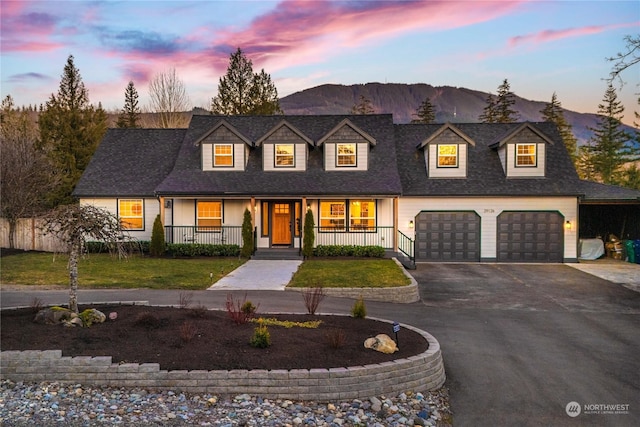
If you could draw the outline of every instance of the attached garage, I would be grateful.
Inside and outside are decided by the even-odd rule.
[[[436,261],[447,262],[478,262],[480,258],[480,218],[475,211],[453,211],[449,212],[435,211],[423,211],[416,216],[415,223],[416,238],[415,245],[415,251],[416,261],[429,262]]]
[[[564,217],[556,211],[504,211],[497,218],[497,261],[502,262],[563,262],[564,246]]]

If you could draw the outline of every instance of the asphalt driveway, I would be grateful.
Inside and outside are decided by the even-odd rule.
[[[420,264],[412,274],[419,283],[424,316],[409,322],[428,331],[438,338],[442,348],[455,425],[473,425],[585,425],[640,426],[640,293],[564,265],[458,264]],[[578,402],[583,409],[586,404],[590,413],[583,412],[575,418],[568,416],[565,410],[568,402]],[[618,414],[607,413],[611,407],[605,409],[600,405],[617,405]]]
[[[566,265],[474,264],[420,264],[411,273],[419,283],[422,301],[411,304],[366,302],[367,315],[410,324],[430,332],[441,343],[455,426],[636,426],[640,425],[640,293]],[[181,291],[163,291],[144,289],[87,290],[79,290],[79,303],[84,304],[103,301],[148,301],[152,304],[178,304]],[[246,297],[259,305],[263,312],[306,312],[301,296],[293,292],[269,291],[237,291],[237,297]],[[0,300],[1,307],[29,305],[35,296],[48,304],[68,301],[68,290],[49,290],[33,291],[3,287]],[[193,301],[211,308],[224,309],[227,292],[193,291]],[[318,308],[321,313],[350,313],[354,300],[327,297]],[[569,417],[565,409],[571,401],[588,407],[591,413]],[[609,411],[601,405],[615,405],[622,414],[594,413]]]

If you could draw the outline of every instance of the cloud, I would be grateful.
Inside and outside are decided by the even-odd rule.
[[[387,39],[415,31],[431,32],[465,26],[493,19],[508,13],[522,2],[467,2],[462,8],[458,2],[440,1],[367,1],[344,2],[292,0],[279,3],[275,9],[253,20],[247,28],[239,31],[219,31],[211,49],[217,53],[224,49],[227,56],[239,46],[258,66],[268,63],[271,69],[282,69],[290,66],[318,62],[329,56],[336,56],[350,49],[366,46],[372,46]]]
[[[561,39],[588,36],[619,28],[638,26],[640,23],[636,22],[637,23],[628,23],[613,25],[597,25],[574,28],[570,28],[558,30],[546,30],[531,34],[521,35],[510,38],[507,43],[509,48],[512,48],[520,46],[524,44],[541,44],[556,41]]]
[[[163,54],[163,55],[175,53],[181,50],[182,46],[178,39],[168,37],[156,32],[145,32],[137,30],[129,30],[117,32],[113,32],[102,26],[98,31],[101,42],[108,48],[112,50],[134,54],[151,55]]]
[[[49,81],[53,80],[48,76],[40,73],[33,72],[24,73],[16,74],[9,76],[8,81],[12,83],[23,83],[31,81]]]

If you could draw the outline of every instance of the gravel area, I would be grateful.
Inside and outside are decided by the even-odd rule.
[[[398,426],[452,426],[447,388],[443,388],[431,393],[404,393],[392,398],[380,396],[364,400],[325,403],[301,402],[286,400],[269,400],[244,394],[236,396],[220,396],[208,394],[190,394],[168,391],[157,392],[140,389],[110,388],[46,382],[38,383],[20,383],[4,380],[0,384],[0,426],[83,426],[106,425],[141,426],[171,426],[186,425],[209,426],[277,426],[281,427],[310,426],[344,427],[357,426],[385,427]]]

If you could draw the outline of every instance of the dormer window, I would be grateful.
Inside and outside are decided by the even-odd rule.
[[[295,151],[294,144],[275,144],[275,167],[295,167],[294,156]]]
[[[536,144],[516,144],[516,167],[535,167],[537,163],[536,160]]]
[[[345,144],[339,143],[335,145],[337,150],[336,161],[336,167],[345,167],[356,166],[356,144]]]
[[[458,144],[438,144],[437,149],[437,168],[454,168],[458,167]]]
[[[213,158],[213,167],[232,167],[234,163],[233,158],[233,144],[213,144],[214,155]]]

